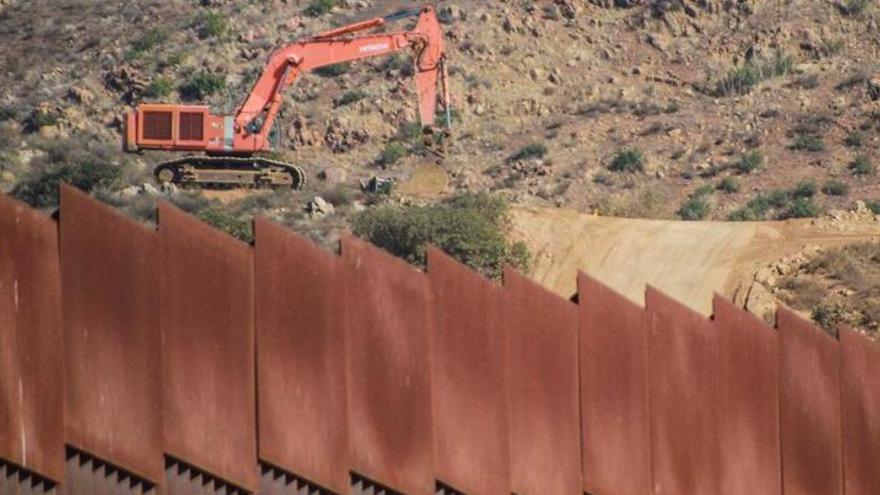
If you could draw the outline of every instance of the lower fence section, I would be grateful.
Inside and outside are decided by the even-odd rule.
[[[769,327],[730,304],[717,300],[715,318],[705,319],[650,288],[643,308],[581,273],[576,301],[559,298],[507,269],[502,285],[481,277],[437,250],[429,251],[427,274],[358,239],[345,238],[340,257],[261,219],[257,225],[254,248],[213,231],[165,205],[157,229],[138,224],[80,192],[64,188],[59,222],[0,197],[0,495],[399,495],[661,495],[816,494],[877,495],[880,488],[880,345],[845,329],[838,339],[784,309],[778,314],[778,328]]]

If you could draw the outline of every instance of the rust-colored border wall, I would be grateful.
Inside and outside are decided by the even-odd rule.
[[[160,305],[162,344],[164,443],[166,453],[243,488],[254,490],[259,482],[256,459],[256,432],[253,269],[252,249],[247,245],[212,228],[166,203],[161,203],[159,209],[159,231],[161,250]]]
[[[159,255],[158,234],[70,187],[62,187],[60,225],[63,324],[65,335],[65,425],[67,442],[79,449],[117,464],[152,481],[159,481],[163,478],[160,339],[158,314],[159,270],[156,265]]]
[[[655,494],[717,495],[720,491],[719,476],[719,453],[716,343],[715,330],[710,321],[649,287],[646,293],[646,307],[650,321],[648,363],[651,417],[652,477]]]
[[[434,321],[432,339],[433,418],[437,477],[446,484],[465,493],[496,494],[510,494],[508,416],[507,403],[506,336],[502,310],[502,296],[500,287],[481,277],[436,249],[429,249],[428,254],[428,276],[434,297]]]
[[[844,492],[848,495],[865,495],[880,494],[880,345],[871,342],[851,330],[843,329],[840,335],[843,430],[843,460],[846,486]]]
[[[511,490],[518,494],[576,494],[581,488],[579,383],[578,374],[578,307],[570,301],[563,299],[508,268],[504,273],[504,304],[508,335],[511,480]]]
[[[63,437],[63,338],[61,326],[61,284],[56,223],[49,218],[0,194],[0,456],[55,481],[62,481],[64,476]]]
[[[171,206],[162,205],[159,231],[139,224],[82,193],[66,187],[61,192],[60,223],[2,197],[0,205],[0,491],[41,490],[76,495],[118,491],[152,493],[259,490],[427,494],[645,493],[662,494],[874,494],[880,490],[880,348],[859,334],[842,329],[839,341],[786,309],[778,311],[778,331],[717,297],[714,320],[706,319],[650,288],[644,310],[582,273],[576,304],[556,297],[507,269],[503,288],[484,279],[435,249],[430,251],[427,274],[362,241],[345,237],[340,258],[262,219],[256,223],[256,248],[214,231]]]
[[[340,282],[340,258],[309,241],[263,219],[256,220],[256,297],[257,335],[260,345],[257,352],[259,397],[260,457],[264,460],[341,494],[348,491],[350,461],[348,443],[345,366],[344,287]]]
[[[810,495],[832,495],[842,493],[840,380],[839,369],[839,344],[835,339],[788,310],[782,309],[776,313],[781,342],[779,357],[783,489],[785,494]]]
[[[369,479],[379,481],[392,489],[413,495],[434,494],[432,442],[430,352],[432,300],[426,276],[404,262],[364,242],[347,236],[341,243],[346,272],[343,281],[345,288],[346,346],[350,452],[353,471]]]
[[[714,323],[717,342],[719,401],[718,413],[720,465],[721,494],[735,495],[749,493],[773,495],[781,493],[781,474],[779,436],[778,360],[778,343],[777,332],[750,314],[717,296],[714,300]]]
[[[586,274],[580,274],[578,280],[580,324],[580,369],[583,491],[596,494],[617,493],[624,495],[642,495],[651,492],[651,473],[647,369],[647,343],[646,316],[643,309]]]

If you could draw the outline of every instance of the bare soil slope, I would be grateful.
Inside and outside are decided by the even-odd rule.
[[[513,212],[514,235],[527,243],[534,256],[531,277],[567,298],[576,292],[575,274],[579,269],[596,277],[641,305],[646,284],[656,287],[701,313],[711,315],[711,295],[716,292],[726,297],[742,299],[741,291],[748,288],[758,269],[773,261],[799,252],[810,246],[833,246],[880,238],[880,224],[873,222],[836,222],[821,220],[792,220],[780,222],[684,222],[600,217],[562,209],[521,209]]]

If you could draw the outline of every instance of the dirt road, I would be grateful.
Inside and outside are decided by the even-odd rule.
[[[833,222],[826,220],[792,220],[781,222],[683,222],[599,217],[561,209],[516,209],[513,215],[513,233],[515,238],[525,241],[534,255],[531,277],[562,296],[569,297],[576,292],[576,272],[582,269],[641,305],[646,284],[652,285],[706,315],[711,314],[711,300],[714,292],[733,299],[738,288],[752,279],[757,268],[773,261],[798,252],[809,246],[829,246],[880,238],[880,224],[873,222]]]

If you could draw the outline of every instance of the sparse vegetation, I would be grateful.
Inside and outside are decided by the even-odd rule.
[[[53,112],[34,110],[25,122],[25,129],[30,132],[37,132],[43,127],[58,125],[58,116]]]
[[[351,68],[350,63],[341,63],[320,67],[312,71],[317,75],[326,78],[334,78],[340,76],[349,72]]]
[[[680,208],[677,213],[682,220],[691,221],[696,221],[705,219],[711,213],[711,207],[707,198],[712,194],[713,190],[712,186],[706,186],[698,189],[690,196]]]
[[[208,96],[216,94],[224,89],[226,84],[226,79],[224,75],[203,71],[192,74],[179,88],[182,98],[190,100],[201,100]]]
[[[854,176],[872,176],[876,175],[877,170],[875,165],[865,156],[859,156],[851,163],[849,167]]]
[[[386,166],[392,165],[397,162],[408,154],[408,151],[404,145],[396,141],[390,141],[385,147],[380,158],[381,163]]]
[[[728,96],[743,95],[749,93],[753,87],[761,82],[771,78],[786,75],[790,72],[794,64],[793,59],[778,53],[773,59],[764,61],[752,61],[733,69],[716,84],[713,92],[713,96]]]
[[[145,91],[143,96],[150,98],[162,98],[168,96],[175,89],[171,79],[163,77],[159,77],[151,82]]]
[[[815,182],[807,181],[800,183],[791,190],[777,190],[765,194],[761,194],[750,200],[742,207],[731,213],[727,218],[732,221],[761,221],[770,218],[780,220],[795,218],[807,218],[819,216],[822,210],[814,199],[817,189]]]
[[[839,9],[844,16],[858,16],[864,14],[872,4],[874,0],[846,0],[841,3],[837,4]]]
[[[124,58],[131,60],[139,58],[166,42],[168,38],[168,34],[166,30],[161,28],[153,28],[140,37],[135,40],[126,54]]]
[[[797,134],[794,139],[790,147],[794,150],[812,152],[820,152],[825,150],[825,143],[821,136],[814,134]]]
[[[225,34],[229,27],[229,20],[224,14],[214,11],[206,11],[199,14],[196,19],[194,25],[200,38],[204,39],[211,38],[220,37]]]
[[[633,149],[627,149],[619,152],[615,155],[608,167],[610,171],[619,172],[627,172],[629,173],[644,172],[644,156],[639,150]]]
[[[364,99],[368,96],[366,92],[358,89],[354,90],[348,91],[341,96],[336,102],[337,106],[345,106],[353,104],[358,102]]]
[[[228,210],[218,207],[209,207],[198,212],[197,217],[206,223],[220,230],[222,230],[243,241],[249,243],[253,241],[253,227],[251,219],[243,218],[234,214]]]
[[[849,194],[849,186],[845,183],[839,180],[832,179],[825,182],[822,187],[822,192],[827,195],[836,196],[845,196]]]
[[[717,188],[724,193],[731,194],[739,192],[740,188],[739,182],[736,178],[732,177],[726,177],[722,179]]]
[[[458,260],[492,279],[498,279],[506,263],[523,269],[528,266],[529,253],[522,243],[512,243],[505,238],[509,227],[508,206],[506,200],[483,193],[456,196],[433,205],[421,206],[382,205],[359,214],[352,223],[355,234],[418,266],[425,266],[427,245],[434,245]]]
[[[317,17],[329,13],[333,8],[336,4],[336,0],[312,0],[303,12],[306,15],[312,17]]]
[[[863,145],[864,138],[863,134],[857,131],[853,131],[846,136],[844,143],[847,147],[855,148],[859,148]]]
[[[763,164],[764,158],[762,153],[757,150],[752,150],[744,155],[734,166],[738,173],[743,174],[748,174],[758,169]]]
[[[508,157],[508,162],[513,162],[534,159],[539,159],[544,157],[548,151],[547,147],[541,143],[532,143],[521,148],[515,153]]]

